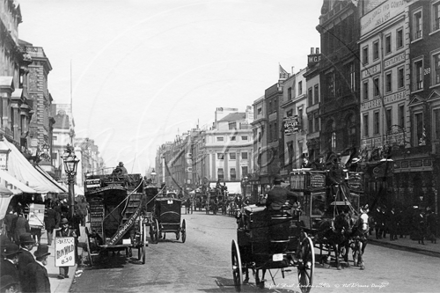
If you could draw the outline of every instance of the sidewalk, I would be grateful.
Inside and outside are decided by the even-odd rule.
[[[400,238],[400,235],[398,235],[399,239],[391,241],[388,233],[387,238],[377,239],[374,231],[373,234],[369,235],[368,242],[374,245],[378,245],[391,248],[405,250],[432,256],[440,257],[440,239],[437,240],[437,243],[431,243],[431,240],[426,240],[425,238],[424,244],[419,244],[417,240],[411,240],[409,235],[406,236],[406,238]]]
[[[68,293],[75,277],[77,269],[77,265],[69,268],[69,278],[62,279],[58,279],[57,277],[59,273],[59,268],[55,266],[55,248],[54,241],[52,241],[52,245],[49,248],[49,252],[51,253],[48,258],[48,262],[46,266],[50,282],[51,288],[51,293]],[[85,231],[85,227],[80,227],[80,232],[79,243],[86,243]],[[42,235],[41,240],[41,244],[47,244],[47,233],[44,229]],[[78,251],[78,255],[81,256],[83,252],[83,248],[79,244]],[[34,252],[37,248],[35,246],[33,250]],[[55,230],[54,233],[55,236]]]

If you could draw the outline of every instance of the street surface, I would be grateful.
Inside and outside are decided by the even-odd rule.
[[[76,279],[71,289],[73,293],[94,292],[235,292],[231,268],[231,242],[236,236],[236,223],[233,217],[218,215],[208,215],[204,212],[195,212],[191,215],[185,215],[183,210],[182,218],[186,218],[187,232],[186,242],[177,241],[174,234],[167,234],[166,240],[162,240],[157,244],[151,244],[146,248],[147,258],[145,265],[139,264],[136,257],[138,252],[133,249],[133,258],[127,260],[122,252],[120,256],[111,254],[102,260],[93,268],[86,269],[80,277]],[[352,266],[339,271],[334,267],[326,268],[318,264],[315,265],[314,286],[312,292],[438,292],[440,258],[373,245],[368,245],[364,257],[366,269],[362,271]],[[296,268],[292,268],[292,272],[283,280],[279,271],[275,279],[276,285],[270,281],[270,274],[266,274],[266,289],[260,289],[255,286],[255,280],[251,274],[249,285],[244,285],[242,292],[300,292],[297,283]]]

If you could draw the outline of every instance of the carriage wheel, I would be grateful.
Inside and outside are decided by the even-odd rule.
[[[181,228],[180,231],[181,229],[182,239],[182,243],[185,243],[186,239],[186,223],[185,219],[183,219]]]
[[[308,236],[302,241],[298,257],[299,255],[298,276],[299,285],[301,292],[306,293],[310,292],[313,284],[313,278],[315,259],[313,244],[312,240]]]
[[[235,240],[232,240],[231,249],[232,270],[233,278],[235,287],[237,292],[241,292],[241,287],[243,283],[243,276],[241,258],[239,248]]]

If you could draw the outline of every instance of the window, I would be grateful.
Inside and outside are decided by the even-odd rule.
[[[385,77],[386,87],[386,92],[388,93],[392,92],[392,74],[393,73],[389,72],[388,73],[387,72]]]
[[[308,126],[309,132],[312,132],[313,130],[313,118],[311,115],[308,119]]]
[[[373,134],[375,135],[379,134],[380,130],[380,126],[379,111],[375,111],[373,115]]]
[[[414,82],[414,86],[413,90],[419,90],[423,89],[423,60],[419,60],[414,62],[414,79],[413,77]]]
[[[309,106],[313,105],[313,90],[311,86],[308,90],[308,100]]]
[[[261,107],[257,109],[258,116],[259,115],[263,114],[262,113],[262,108]]]
[[[232,141],[236,141],[236,136],[231,136],[230,140]]]
[[[302,129],[303,123],[303,108],[299,108],[297,109],[298,113],[298,123],[299,129]]]
[[[330,73],[326,75],[327,80],[328,96],[330,97],[334,97],[335,92],[334,79],[334,74],[332,73]]]
[[[373,96],[376,97],[380,95],[380,85],[379,78],[377,77],[373,79]]]
[[[314,88],[314,104],[318,104],[319,102],[319,85],[315,85]]]
[[[402,47],[403,47],[403,28],[399,28],[396,32],[396,48],[398,49]]]
[[[362,61],[364,65],[368,64],[369,60],[368,51],[368,46],[367,46],[363,48],[362,53]]]
[[[272,103],[273,102],[269,101],[268,113],[270,113],[268,114],[272,113]]]
[[[386,111],[386,120],[387,124],[386,125],[387,129],[391,129],[392,121],[392,108],[387,108]]]
[[[414,119],[415,125],[415,137],[417,140],[415,145],[423,145],[424,135],[424,131],[423,114],[421,113],[417,113],[414,115],[415,121]]]
[[[268,140],[270,143],[272,140],[272,124],[269,124]]]
[[[222,153],[217,153],[217,159],[222,160],[224,159],[224,154]]]
[[[248,158],[248,153],[246,152],[242,152],[241,155],[241,159],[243,160],[247,160]]]
[[[368,80],[367,80],[363,82],[363,96],[364,100],[368,100],[369,98],[368,93],[369,95],[369,84]]]
[[[350,88],[353,92],[355,89],[356,73],[355,66],[353,62],[349,64],[349,72]]]
[[[302,81],[299,81],[298,84],[298,95],[301,95],[302,93],[302,89],[303,91],[302,86]]]
[[[248,175],[248,166],[242,166],[241,168],[242,172],[242,176],[244,176]]]
[[[364,137],[368,137],[369,135],[369,127],[368,114],[364,114],[366,115],[363,115],[363,125],[364,127],[363,126]]]
[[[433,128],[434,138],[436,140],[440,140],[440,108],[436,108],[438,109],[434,109],[433,114],[433,120],[434,130]]]
[[[398,125],[403,129],[405,129],[405,108],[404,104],[400,105],[399,104],[398,113]]]
[[[386,36],[385,37],[385,54],[387,54],[391,53],[391,34],[390,34]]]
[[[373,60],[375,60],[379,58],[379,41],[375,41],[373,44]]]
[[[237,122],[229,122],[229,130],[236,130],[237,128]]]
[[[314,117],[315,122],[314,120],[315,133],[316,131],[317,133],[320,129],[319,121],[319,117],[318,114],[315,114]]]
[[[236,173],[236,169],[234,168],[230,168],[230,179],[232,180],[236,180],[237,178]]]
[[[224,141],[224,137],[216,137],[216,140],[219,141]]]
[[[421,10],[414,13],[413,18],[413,40],[416,40],[422,38],[422,12]]]
[[[55,136],[52,136],[52,140],[55,141],[57,140],[57,136],[53,135]]]
[[[241,136],[241,138],[243,141],[247,141],[248,140],[248,136]]]
[[[432,59],[433,65],[432,63],[433,73],[433,84],[440,84],[440,52],[437,52],[437,53],[433,55]]]
[[[291,100],[292,98],[292,89],[290,86],[288,89],[288,100]]]
[[[440,29],[440,2],[436,2],[438,3],[433,4],[433,10],[432,8],[433,14],[433,31],[438,30]]]
[[[224,177],[223,168],[218,168],[217,172],[218,176],[219,181],[220,180],[224,180]]]
[[[229,156],[230,160],[236,160],[236,153],[229,153]]]
[[[404,87],[404,67],[400,67],[402,68],[398,68],[398,88],[400,88]]]

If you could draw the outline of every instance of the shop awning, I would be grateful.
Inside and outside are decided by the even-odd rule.
[[[66,193],[68,190],[68,189],[63,187],[60,183],[56,182],[45,170],[40,167],[41,166],[36,165],[35,168],[37,171],[41,173],[41,175],[42,175],[53,184],[64,192]]]
[[[0,185],[0,220],[2,220],[6,214],[6,212],[13,194],[11,191],[4,187],[1,187]]]
[[[21,182],[17,179],[12,176],[8,173],[6,171],[0,170],[0,177],[2,181],[6,181],[6,187],[8,183],[9,184],[10,184],[14,187],[11,189],[12,188],[7,188],[10,189],[14,194],[18,194],[18,193],[14,191],[17,190],[17,189],[24,193],[37,193],[34,189]]]
[[[32,166],[32,165],[21,153],[13,144],[4,139],[3,141],[10,150],[8,161],[8,173],[13,177],[22,182],[26,182],[28,186],[32,188],[37,193],[64,193],[65,191],[51,182],[51,181],[46,178]]]

